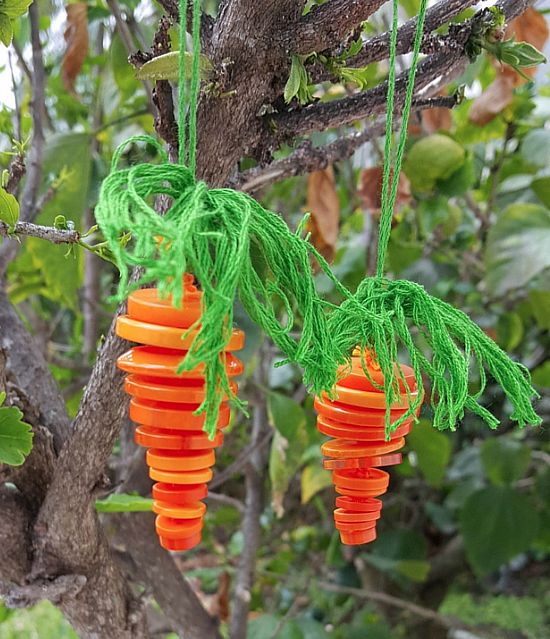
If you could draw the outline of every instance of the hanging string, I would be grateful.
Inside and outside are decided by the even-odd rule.
[[[386,258],[399,184],[399,180],[408,133],[408,126],[412,105],[416,75],[424,29],[425,19],[429,0],[421,0],[417,22],[413,51],[402,115],[401,128],[392,179],[393,123],[395,102],[398,32],[398,21],[399,5],[398,0],[393,0],[393,15],[390,47],[389,70],[387,100],[386,133],[380,220],[376,276],[379,278],[383,277]]]

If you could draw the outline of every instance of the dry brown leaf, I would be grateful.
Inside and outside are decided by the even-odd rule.
[[[88,51],[89,41],[87,11],[87,4],[83,2],[66,5],[67,24],[64,36],[67,46],[62,63],[62,78],[64,86],[71,94],[75,94],[75,82],[77,77],[81,70]]]
[[[513,89],[527,81],[510,66],[495,62],[497,70],[497,76],[494,81],[472,105],[469,115],[470,122],[482,126],[490,122],[513,101]],[[524,13],[509,24],[505,37],[509,40],[513,35],[518,42],[527,42],[542,51],[549,36],[549,29],[545,18],[541,13],[532,8],[528,8]],[[524,69],[523,72],[530,77],[534,77],[537,71],[537,67]]]
[[[340,213],[340,205],[336,187],[334,173],[332,167],[309,174],[308,179],[307,202],[307,211],[311,213],[306,229],[311,233],[311,242],[320,253],[329,261],[334,258],[339,231]]]
[[[422,112],[422,123],[425,134],[433,134],[442,131],[447,131],[451,129],[452,125],[452,118],[450,109],[437,107],[437,108],[428,109]]]
[[[358,193],[363,203],[365,209],[374,213],[379,213],[381,208],[381,200],[383,176],[383,166],[377,166],[362,171]],[[396,209],[412,200],[409,180],[402,172],[399,177],[399,181],[396,202]]]

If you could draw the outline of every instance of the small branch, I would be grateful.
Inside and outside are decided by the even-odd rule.
[[[464,623],[457,619],[443,615],[433,610],[382,592],[374,591],[343,586],[326,582],[319,582],[317,585],[324,590],[339,594],[345,594],[372,601],[400,609],[427,620],[431,621],[444,628],[451,629],[473,630],[473,626]],[[479,633],[479,629],[475,628],[476,633]]]
[[[283,35],[283,42],[288,50],[293,53],[304,54],[323,51],[338,45],[352,31],[379,9],[386,0],[328,0],[330,1],[311,10],[308,14],[300,19],[296,25]]]
[[[380,115],[385,112],[387,100],[387,81],[372,89],[350,97],[326,103],[319,103],[270,117],[276,132],[277,137],[282,140],[288,139],[296,135],[338,127],[369,116]],[[421,91],[456,64],[461,57],[460,53],[453,54],[440,54],[429,57],[422,61],[418,68],[415,86],[417,93]],[[396,83],[395,105],[398,109],[403,103],[409,74],[407,70],[398,76]]]
[[[19,65],[20,65],[23,72],[31,83],[32,85],[32,73],[24,58],[23,53],[18,43],[14,37],[11,44],[15,52],[18,60]]]
[[[0,236],[4,237],[23,236],[33,237],[48,241],[55,244],[72,244],[80,242],[80,233],[75,230],[62,230],[51,227],[39,225],[28,222],[18,222],[15,226],[14,232],[10,235],[9,228],[5,223],[0,222]]]
[[[6,191],[11,194],[15,194],[20,183],[26,172],[26,167],[24,158],[21,154],[17,154],[10,164],[8,181],[6,185]]]
[[[206,499],[214,503],[225,505],[232,507],[238,510],[241,515],[245,512],[245,506],[241,501],[237,499],[223,494],[215,493],[209,491]]]
[[[37,580],[30,584],[9,589],[5,589],[0,593],[6,604],[10,608],[26,608],[34,605],[46,599],[55,604],[59,605],[64,597],[71,598],[75,598],[85,585],[87,581],[85,575],[63,575],[50,581],[46,580]]]
[[[477,0],[442,0],[427,10],[424,33],[428,34],[454,18],[467,8],[477,3]],[[387,58],[390,45],[390,31],[369,39],[364,45],[362,51],[345,63],[350,67],[361,67]],[[417,23],[417,18],[415,17],[404,24],[398,31],[398,54],[404,54],[410,52],[413,47]]]

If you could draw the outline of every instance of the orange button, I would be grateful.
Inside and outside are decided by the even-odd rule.
[[[171,296],[163,299],[159,297],[158,289],[154,288],[139,289],[133,292],[128,298],[128,314],[132,319],[155,324],[183,328],[187,328],[201,318],[201,303],[202,293],[192,285],[185,285],[181,309],[173,307]]]
[[[369,543],[376,539],[376,528],[371,528],[371,529],[359,531],[342,531],[340,535],[342,543],[346,545],[359,545]]]
[[[206,484],[194,484],[180,485],[164,483],[157,483],[153,485],[152,492],[153,499],[167,503],[181,505],[194,503],[206,497],[208,493]]]
[[[201,531],[183,539],[168,539],[164,537],[159,536],[160,543],[163,548],[169,551],[183,551],[191,549],[197,546],[201,541]]]
[[[341,532],[357,532],[372,529],[376,527],[376,519],[371,521],[355,522],[342,522],[340,521],[336,522],[336,528]]]
[[[354,425],[368,427],[385,427],[386,411],[382,410],[361,408],[357,408],[331,401],[326,398],[322,400],[315,396],[314,405],[319,414],[342,424]],[[390,413],[391,422],[394,422],[405,414],[406,410],[396,410],[392,409]]]
[[[194,383],[189,380],[175,379],[156,379],[153,377],[145,377],[134,375],[129,375],[124,382],[124,390],[129,394],[136,397],[160,401],[186,403],[200,405],[205,398],[205,387],[203,383]],[[237,392],[237,386],[234,382],[230,384],[234,396]],[[229,399],[224,393],[224,400]]]
[[[381,515],[380,510],[368,512],[353,512],[340,508],[339,508],[334,511],[334,516],[335,522],[346,523],[357,523],[373,521],[373,522],[379,519]]]
[[[116,325],[116,334],[120,337],[129,341],[147,345],[180,350],[188,350],[198,333],[198,329],[194,329],[187,331],[181,328],[165,326],[143,322],[131,319],[128,315],[118,317]],[[223,350],[229,351],[242,349],[244,345],[244,332],[234,328]]]
[[[130,403],[129,415],[131,420],[139,424],[161,428],[165,427],[170,429],[198,431],[202,430],[205,420],[205,414],[193,415],[195,408],[194,405],[157,402],[150,400],[132,399]],[[229,408],[225,403],[220,408],[219,418],[217,424],[218,428],[223,428],[229,424],[230,414]]]
[[[405,438],[399,438],[388,442],[357,442],[340,439],[332,440],[324,443],[321,447],[322,454],[327,457],[340,458],[362,457],[383,455],[391,453],[404,447],[405,443]]]
[[[185,505],[176,505],[160,501],[154,501],[153,506],[153,510],[156,514],[180,520],[193,519],[203,517],[206,511],[206,505],[200,501],[193,504]]]
[[[338,496],[336,499],[336,504],[337,508],[341,508],[349,511],[368,512],[380,512],[382,508],[382,503],[380,500],[369,497],[361,498],[363,497],[358,497]]]
[[[350,439],[360,441],[384,441],[386,437],[385,427],[378,428],[363,426],[343,425],[326,417],[319,415],[317,421],[317,427],[320,432],[331,437]],[[411,431],[413,418],[411,417],[394,431],[390,435],[391,439],[395,439],[406,435]]]
[[[373,490],[382,489],[386,490],[389,484],[389,477],[388,473],[379,469],[345,469],[333,471],[333,479],[335,486],[356,491],[360,491],[364,489],[369,491]]]
[[[185,354],[179,350],[171,349],[163,349],[153,346],[135,346],[117,359],[117,366],[126,372],[157,377],[163,377],[183,379],[204,379],[204,364],[200,364],[191,371],[178,374],[177,370]],[[225,362],[225,368],[229,377],[236,376],[243,374],[244,367],[241,361],[230,353],[225,353],[220,356]]]
[[[340,379],[338,384],[345,387],[353,388],[364,391],[382,392],[381,388],[376,388],[375,383],[379,387],[383,386],[384,378],[380,369],[368,365],[369,361],[367,357],[367,370],[371,378],[371,380],[366,376],[362,366],[361,357],[352,357],[351,368],[347,367],[342,367],[338,370],[340,375],[346,375]],[[394,370],[399,386],[400,392],[406,392],[406,386],[411,390],[416,390],[416,383],[414,371],[411,367],[401,364],[401,369],[405,380],[400,375],[398,366],[394,363]]]
[[[199,484],[209,482],[212,478],[212,472],[210,468],[207,468],[199,470],[181,472],[161,470],[153,468],[149,468],[149,477],[155,481],[173,484]]]
[[[154,448],[180,450],[182,449],[191,450],[199,450],[219,447],[223,441],[223,432],[217,431],[213,440],[209,439],[208,435],[202,432],[186,431],[169,430],[141,425],[137,427],[134,436],[135,442],[139,445],[148,448]]]
[[[202,530],[204,523],[203,518],[181,520],[173,519],[160,515],[156,516],[155,524],[156,530],[158,535],[169,539],[182,539],[194,535]]]
[[[323,467],[328,470],[333,470],[341,468],[359,468],[382,467],[397,465],[402,462],[402,456],[399,452],[395,454],[393,454],[371,457],[350,458],[338,459],[327,459],[323,460]]]
[[[335,388],[337,402],[354,406],[383,410],[387,408],[388,404],[386,395],[380,392],[366,391],[362,389],[348,388],[341,385],[337,384]],[[410,400],[406,393],[398,396],[391,405],[391,409],[406,410],[414,401],[418,396],[418,391],[411,391],[410,396]],[[327,399],[326,392],[321,395],[323,400]]]
[[[147,464],[152,468],[157,470],[180,471],[194,471],[209,468],[215,464],[215,455],[213,450],[201,451],[179,451],[169,450],[151,449],[147,451],[146,458]]]

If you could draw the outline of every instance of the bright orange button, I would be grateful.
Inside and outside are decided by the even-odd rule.
[[[223,441],[223,432],[217,431],[213,440],[210,440],[207,434],[199,432],[187,434],[187,432],[177,431],[145,426],[142,425],[137,427],[134,436],[135,442],[139,445],[148,448],[154,448],[178,450],[200,450],[219,447]]]
[[[380,392],[366,391],[361,389],[349,388],[337,384],[335,389],[337,402],[354,406],[384,410],[388,407],[386,395]],[[409,406],[419,396],[417,391],[410,392],[410,401],[406,393],[398,396],[391,405],[391,409],[406,410]],[[327,396],[324,392],[322,395],[323,400],[327,400]]]
[[[351,512],[341,508],[339,508],[334,511],[334,516],[335,522],[346,523],[357,523],[375,521],[379,519],[381,515],[381,511],[361,512]]]
[[[317,420],[317,427],[320,432],[331,437],[350,439],[360,441],[384,441],[386,437],[385,427],[377,428],[363,426],[343,425],[335,421],[320,415]],[[411,431],[412,417],[390,434],[391,439],[395,439],[406,435]]]
[[[339,488],[349,489],[358,492],[364,489],[369,491],[381,489],[386,490],[389,484],[389,476],[387,472],[377,469],[345,469],[333,471],[333,480],[335,485]]]
[[[188,350],[198,333],[197,329],[187,331],[184,329],[147,323],[131,319],[128,315],[118,317],[116,325],[116,334],[120,337],[129,341],[147,345],[180,350]],[[234,329],[224,349],[228,351],[239,350],[243,348],[244,344],[244,334],[242,330]]]
[[[346,545],[360,545],[372,542],[376,539],[376,528],[371,528],[371,529],[359,531],[350,531],[352,532],[342,531],[340,534],[342,543]]]
[[[368,530],[372,529],[376,527],[376,522],[374,519],[373,521],[353,522],[347,522],[337,521],[335,525],[337,529],[341,532],[356,532]]]
[[[126,372],[157,377],[163,377],[182,379],[204,379],[204,364],[200,364],[193,370],[178,375],[177,370],[185,354],[180,351],[173,349],[163,349],[153,346],[137,346],[120,356],[117,361],[117,366]],[[230,353],[225,353],[220,356],[225,359],[225,366],[227,374],[231,377],[240,375],[244,372],[244,367],[241,361]]]
[[[326,398],[322,400],[315,396],[314,405],[318,413],[334,421],[344,424],[368,427],[385,427],[386,411],[373,409],[357,408],[351,406],[331,401]],[[392,409],[390,413],[391,423],[403,416],[406,410],[394,410]]]
[[[198,484],[210,482],[213,474],[211,469],[207,468],[200,470],[180,472],[160,470],[153,468],[149,468],[149,474],[150,478],[156,481],[169,483],[172,484]]]
[[[209,468],[215,464],[215,455],[213,450],[201,451],[182,451],[151,449],[147,451],[146,460],[148,465],[157,470],[180,471],[194,471]]]
[[[153,511],[157,514],[172,518],[185,520],[203,517],[206,511],[206,505],[199,501],[194,504],[184,505],[176,505],[159,501],[154,501],[153,506]]]
[[[360,457],[384,455],[400,449],[405,445],[405,438],[399,438],[389,442],[369,443],[365,442],[359,443],[339,439],[326,442],[321,446],[321,451],[324,456],[336,458],[343,458]]]
[[[339,385],[364,391],[382,392],[382,390],[374,385],[383,386],[384,378],[380,370],[369,365],[367,360],[367,369],[372,380],[372,383],[363,370],[360,357],[353,357],[350,372],[338,382]],[[401,368],[405,381],[401,378],[397,364],[394,364],[394,369],[401,393],[406,392],[406,386],[412,390],[416,390],[416,383],[414,371],[411,367],[401,364]],[[342,367],[339,371],[339,375],[344,373],[350,368]]]
[[[200,544],[201,540],[201,531],[183,539],[168,539],[159,535],[159,540],[162,547],[167,550],[173,552],[190,550]]]
[[[197,519],[177,520],[160,515],[158,515],[155,520],[155,524],[158,535],[170,539],[182,539],[193,535],[201,531],[204,523],[202,517]]]
[[[131,420],[139,424],[161,428],[165,427],[170,429],[199,431],[202,430],[205,420],[205,414],[195,415],[193,413],[196,408],[192,405],[156,402],[149,400],[132,399],[130,403],[129,415]],[[229,408],[226,404],[222,404],[217,425],[219,428],[223,428],[229,424],[230,414]]]
[[[347,468],[360,468],[383,467],[391,466],[400,464],[402,461],[402,455],[399,453],[394,454],[369,457],[334,459],[327,459],[323,460],[323,467],[328,470],[342,469]]]
[[[124,390],[129,394],[136,397],[159,401],[185,403],[200,405],[205,398],[205,388],[203,384],[192,384],[190,380],[172,379],[164,379],[160,380],[152,377],[143,377],[135,375],[129,375],[124,382]],[[237,384],[231,382],[231,388],[235,396],[237,391]],[[227,395],[224,395],[224,400],[228,400]]]
[[[380,500],[369,497],[358,497],[338,496],[336,499],[336,504],[337,508],[341,508],[349,511],[368,512],[380,512],[382,508],[382,503]]]
[[[197,484],[179,485],[163,483],[157,483],[153,485],[152,492],[153,499],[159,501],[172,504],[181,505],[193,504],[207,496],[208,492],[206,484]]]
[[[201,303],[202,293],[193,286],[184,287],[184,294],[182,302],[182,308],[178,309],[173,306],[170,298],[160,299],[157,288],[140,289],[133,292],[128,299],[128,314],[132,319],[155,324],[183,328],[187,328],[201,318]]]

